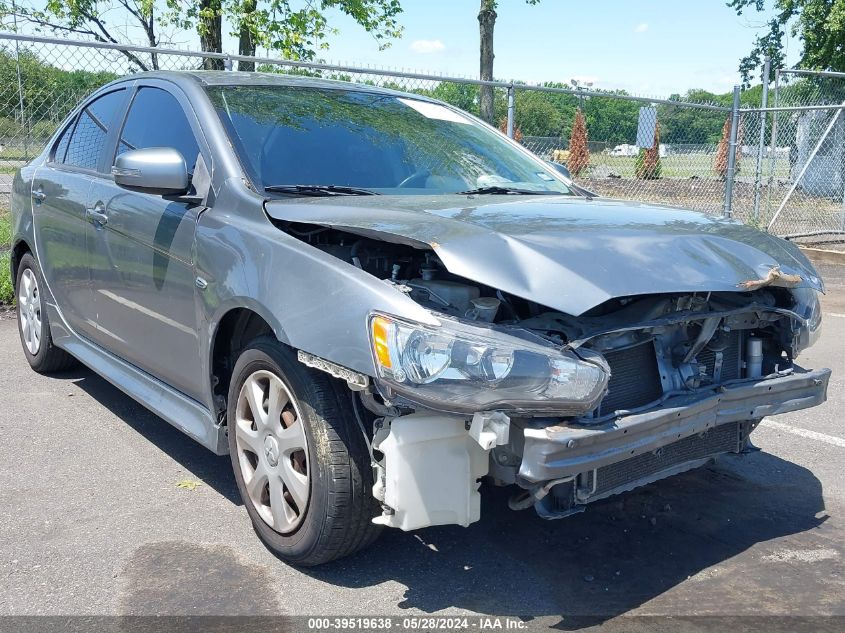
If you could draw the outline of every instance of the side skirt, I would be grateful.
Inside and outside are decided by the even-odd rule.
[[[59,311],[53,302],[46,302],[54,343],[72,355],[89,368],[151,411],[198,442],[218,455],[228,454],[228,445],[225,429],[218,425],[213,414],[203,405],[175,390],[161,381],[76,334],[67,327]]]

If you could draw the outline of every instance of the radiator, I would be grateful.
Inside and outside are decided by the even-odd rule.
[[[663,392],[653,341],[648,341],[629,347],[604,353],[611,370],[611,375],[608,385],[608,393],[601,402],[599,415],[606,415],[620,409],[630,409],[645,405],[660,398]]]
[[[587,496],[589,500],[624,491],[660,478],[659,474],[663,473],[682,472],[677,467],[687,464],[695,466],[696,462],[723,453],[741,451],[750,430],[750,422],[735,422],[717,426],[704,433],[688,437],[653,451],[600,468],[583,477],[582,489],[589,493]],[[593,479],[594,475],[596,479],[595,485]]]

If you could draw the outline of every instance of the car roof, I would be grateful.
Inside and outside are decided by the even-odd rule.
[[[178,84],[191,83],[198,84],[203,87],[216,86],[283,86],[319,89],[339,89],[360,91],[395,96],[406,96],[418,99],[431,100],[423,96],[371,85],[351,82],[277,73],[233,71],[190,70],[188,71],[149,71],[126,76],[118,81],[126,81],[155,78],[168,80]]]

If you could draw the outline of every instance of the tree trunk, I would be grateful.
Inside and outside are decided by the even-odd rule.
[[[494,28],[497,15],[495,9],[495,0],[482,0],[478,16],[480,39],[480,80],[493,81],[494,52],[493,45]],[[480,115],[482,119],[491,124],[494,122],[494,91],[492,86],[481,85],[479,89],[479,98]]]
[[[203,52],[209,52],[222,53],[222,20],[220,0],[200,0],[200,11],[198,28],[200,37],[201,48]],[[223,59],[205,57],[201,68],[205,70],[224,70]]]
[[[242,4],[242,16],[239,31],[239,54],[245,56],[254,56],[256,51],[255,37],[253,31],[249,15],[257,10],[257,0],[245,0]],[[255,71],[255,63],[246,61],[238,61],[238,70],[243,71]]]
[[[154,48],[158,46],[155,30],[155,23],[154,7],[151,7],[149,16],[143,22],[143,26],[146,33],[149,47]],[[154,70],[159,70],[158,54],[152,51],[151,56],[151,65]]]

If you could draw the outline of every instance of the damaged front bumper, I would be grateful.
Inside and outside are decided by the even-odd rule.
[[[553,426],[537,429],[525,428],[523,455],[519,473],[519,483],[534,493],[537,511],[547,518],[557,518],[583,510],[583,504],[625,491],[702,464],[717,454],[742,451],[751,431],[761,418],[816,406],[824,402],[831,371],[827,369],[807,371],[797,370],[788,375],[718,387],[710,395],[694,394],[674,396],[650,411],[629,415],[595,426]]]
[[[528,496],[512,505],[516,510],[532,505],[544,518],[558,518],[582,511],[586,504],[703,464],[717,454],[742,451],[753,428],[763,417],[816,406],[825,401],[830,369],[807,371],[796,368],[793,373],[714,387],[712,391],[673,396],[648,411],[626,415],[595,425],[557,425],[534,428],[513,423],[502,413],[475,414],[472,418],[431,412],[419,412],[383,420],[372,446],[384,456],[376,464],[376,481],[373,492],[385,511],[373,521],[405,530],[440,524],[468,525],[480,517],[479,479],[488,473],[505,484],[500,467],[514,457],[518,465],[510,482],[520,485]]]
[[[692,394],[672,397],[659,406],[646,412],[625,416],[598,426],[552,426],[541,429],[524,429],[525,444],[519,475],[525,482],[542,482],[565,477],[604,466],[660,447],[726,423],[760,419],[764,417],[812,407],[824,402],[831,372],[827,368],[750,382],[723,386],[711,395]]]

